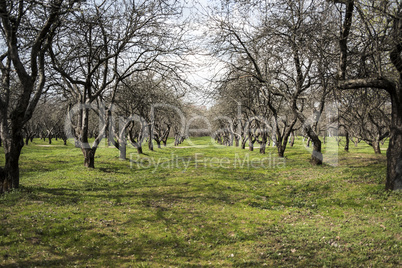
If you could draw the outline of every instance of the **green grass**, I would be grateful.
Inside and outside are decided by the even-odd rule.
[[[127,149],[130,160],[120,161],[117,150],[104,145],[97,151],[94,170],[84,168],[82,152],[71,145],[63,146],[60,141],[49,147],[43,142],[38,140],[23,149],[20,161],[21,169],[21,188],[0,197],[0,267],[74,267],[221,267],[253,267],[258,266],[279,267],[396,267],[401,265],[401,239],[402,193],[384,191],[386,168],[385,152],[381,155],[374,155],[371,148],[361,142],[356,148],[352,143],[349,154],[340,149],[337,155],[334,139],[324,146],[327,163],[320,167],[312,167],[308,162],[310,155],[299,139],[294,147],[285,151],[286,159],[277,159],[274,148],[270,147],[265,155],[232,147],[212,146],[209,138],[197,138],[185,142],[177,148],[170,146],[150,152],[144,147],[144,155],[138,157],[133,148]],[[0,163],[5,160],[2,153]]]

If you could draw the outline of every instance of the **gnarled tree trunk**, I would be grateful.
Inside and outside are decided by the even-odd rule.
[[[84,166],[90,168],[95,168],[94,164],[95,160],[94,159],[95,157],[96,147],[94,148],[82,148],[82,150],[84,157]]]
[[[22,135],[18,130],[17,133],[11,133],[9,138],[4,138],[5,165],[4,170],[4,176],[2,180],[0,180],[1,185],[0,186],[0,192],[5,192],[14,189],[19,188],[20,175],[19,170],[19,158],[24,144]]]
[[[379,142],[378,138],[375,138],[373,142],[372,140],[371,146],[373,147],[375,154],[381,154],[380,144],[380,140]]]
[[[387,171],[386,190],[395,190],[402,189],[402,88],[399,88],[394,96],[391,96],[392,104],[392,114],[389,146],[387,150]]]

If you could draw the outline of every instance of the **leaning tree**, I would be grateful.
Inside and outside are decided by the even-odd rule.
[[[402,2],[392,0],[370,1],[344,0],[334,0],[334,5],[339,11],[342,21],[340,26],[339,47],[340,53],[338,73],[338,89],[345,90],[371,88],[385,91],[389,94],[391,102],[391,114],[389,146],[387,150],[387,169],[386,190],[393,190],[402,189],[402,55]]]
[[[44,89],[46,82],[46,55],[51,39],[62,22],[60,18],[72,10],[75,2],[81,2],[77,0],[69,0],[31,1],[23,0],[17,1],[5,0],[0,2],[0,42],[2,47],[0,51],[0,69],[1,73],[0,96],[0,130],[1,138],[4,144],[5,160],[5,176],[0,183],[0,192],[19,187],[19,159],[23,144],[23,127],[30,119]]]

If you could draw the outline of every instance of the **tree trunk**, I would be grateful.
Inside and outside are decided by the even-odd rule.
[[[167,141],[165,140],[163,140],[163,144],[165,148],[167,145]]]
[[[235,138],[235,147],[239,147],[239,142],[240,138],[236,136],[235,136],[234,140]]]
[[[294,146],[295,139],[295,135],[294,132],[292,132],[291,136],[290,145],[289,143],[290,147],[292,147]]]
[[[4,139],[5,162],[6,160],[4,171],[4,177],[3,181],[0,181],[1,185],[0,186],[0,192],[3,192],[19,188],[19,158],[24,144],[22,135],[18,134],[12,134],[10,140]]]
[[[230,133],[229,136],[229,145],[227,146],[233,146],[233,142],[234,138],[233,135],[234,137],[233,133]]]
[[[276,135],[274,132],[272,135],[272,141],[273,141],[272,145],[273,147],[277,146],[277,141],[278,143]]]
[[[387,171],[386,190],[397,190],[402,189],[402,89],[398,88],[399,94],[398,93],[391,98],[392,102],[392,117],[391,122],[389,146],[387,150]]]
[[[245,149],[246,144],[247,140],[248,139],[243,139],[241,143],[241,149]]]
[[[345,135],[346,143],[344,149],[346,152],[349,152],[349,145],[350,141],[349,138],[349,134],[347,130]]]
[[[178,133],[176,133],[174,137],[175,138],[175,142],[174,146],[178,146],[180,143],[180,134]]]
[[[278,143],[277,146],[278,153],[278,157],[279,157],[283,158],[284,156],[285,148],[286,150],[285,146],[281,146],[283,145]]]
[[[250,130],[248,130],[248,135],[249,147],[249,151],[253,151],[254,148],[253,148],[255,140],[252,139],[253,136]]]
[[[160,141],[156,141],[157,143],[158,148],[161,148],[161,142]]]
[[[389,146],[387,150],[387,171],[386,190],[398,190],[402,189],[402,135],[401,131],[399,134],[391,132],[391,138],[389,142]]]
[[[148,135],[149,133],[148,140],[148,147],[150,151],[153,151],[153,131],[152,126],[150,123],[148,126]]]
[[[77,138],[75,138],[74,142],[75,140],[75,148],[81,148],[81,143],[79,139]]]
[[[263,141],[261,142],[260,143],[260,150],[259,150],[261,154],[265,154],[266,144],[267,143]]]
[[[6,181],[6,174],[3,168],[1,166],[0,168],[0,194],[2,194],[4,192],[8,190],[8,181]]]
[[[121,160],[126,160],[126,142],[125,140],[121,140],[123,141],[119,142],[119,153],[120,151],[119,158]]]
[[[94,164],[94,160],[96,149],[97,148],[82,148],[82,151],[84,155],[84,166],[90,168],[95,168]]]
[[[312,137],[313,146],[313,150],[312,154],[311,163],[314,165],[322,165],[323,157],[323,156],[321,152],[321,142],[317,135],[316,137]]]
[[[380,143],[380,142],[377,138],[372,142],[372,146],[374,150],[375,154],[381,154]]]
[[[249,142],[249,151],[253,151],[253,143],[251,142]]]
[[[355,138],[354,142],[354,146],[357,147],[359,142],[361,141],[357,138]]]
[[[139,154],[143,154],[142,146],[138,145],[140,146],[137,146],[137,153]]]

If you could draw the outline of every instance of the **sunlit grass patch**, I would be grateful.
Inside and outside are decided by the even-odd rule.
[[[150,267],[229,266],[288,266],[395,267],[401,264],[400,250],[402,245],[400,233],[401,193],[384,191],[386,163],[385,155],[374,155],[369,147],[361,143],[347,153],[339,148],[338,165],[325,164],[319,168],[309,165],[310,152],[300,143],[288,148],[283,159],[277,158],[275,148],[269,147],[265,155],[233,147],[214,146],[209,137],[190,140],[196,147],[186,140],[179,149],[171,145],[151,152],[144,145],[144,155],[137,156],[135,148],[128,147],[128,160],[120,161],[117,149],[105,146],[97,150],[94,170],[84,168],[82,152],[71,144],[65,146],[55,141],[54,146],[48,147],[45,142],[36,140],[24,148],[21,158],[21,188],[0,197],[1,224],[0,239],[0,265],[29,267],[42,266]],[[155,161],[149,166],[138,166],[133,161]],[[260,162],[271,158],[271,166]],[[273,159],[282,161],[280,165],[272,165]],[[255,165],[248,165],[248,161],[254,161]]]

